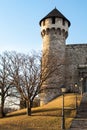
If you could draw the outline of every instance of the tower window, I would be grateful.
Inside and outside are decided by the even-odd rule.
[[[43,20],[43,26],[45,26],[45,20]]]
[[[63,25],[65,25],[65,19],[63,19]]]
[[[55,24],[55,17],[53,17],[52,20],[52,24]]]

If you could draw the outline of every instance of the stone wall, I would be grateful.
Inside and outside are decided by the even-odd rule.
[[[66,86],[69,87],[70,86],[74,86],[75,83],[78,83],[80,86],[80,78],[78,68],[79,65],[83,65],[87,64],[87,44],[72,44],[74,45],[70,44],[72,45],[66,45],[66,66],[65,73],[66,77],[65,78],[66,82]]]

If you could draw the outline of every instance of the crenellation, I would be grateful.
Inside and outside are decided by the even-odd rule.
[[[50,33],[52,34],[56,34],[54,35],[58,37],[59,36],[64,36],[62,37],[66,39],[68,35],[68,32],[63,29],[59,28],[52,27],[52,28],[43,29],[41,33],[41,36],[44,37],[47,35],[50,35]]]
[[[51,29],[52,28],[56,28],[54,29],[60,28],[61,30],[65,29],[63,30],[68,31],[68,22],[66,20],[64,26],[63,24],[63,20],[60,18],[56,18],[55,23],[56,24],[52,24],[52,18],[47,18],[45,21],[44,25],[43,26],[43,22],[42,20],[41,27],[41,33],[42,31],[42,30],[46,30],[47,28]],[[57,19],[58,19],[58,20],[57,21]]]

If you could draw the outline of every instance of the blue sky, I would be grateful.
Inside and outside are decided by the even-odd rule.
[[[66,43],[70,44],[81,43],[87,43],[87,0],[0,0],[0,52],[5,51],[13,51],[21,52],[25,53],[30,51],[31,50],[41,50],[42,48],[42,41],[40,33],[40,30],[39,21],[52,10],[56,7],[59,11],[63,13],[65,17],[66,17],[70,20],[71,24],[69,31],[69,35],[66,41]]]

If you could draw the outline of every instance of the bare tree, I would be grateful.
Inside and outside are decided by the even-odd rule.
[[[34,97],[36,96],[38,85],[39,76],[40,72],[40,66],[39,62],[38,57],[37,55],[31,55],[33,54],[29,55],[19,54],[15,52],[14,53],[10,53],[9,58],[10,60],[9,65],[9,69],[10,75],[14,82],[14,87],[15,85],[17,89],[20,94],[22,99],[26,101],[27,107],[27,114],[30,115],[31,115],[31,109]]]
[[[8,64],[8,68],[9,76],[12,82],[14,87],[16,87],[18,92],[22,99],[26,101],[27,107],[27,114],[30,115],[31,115],[31,110],[33,102],[33,101],[35,97],[41,90],[41,86],[47,82],[48,82],[49,78],[51,78],[52,75],[57,68],[59,66],[61,66],[59,64],[54,67],[53,63],[56,63],[56,59],[54,57],[53,59],[51,58],[52,61],[49,60],[51,59],[48,59],[44,61],[43,60],[40,55],[35,53],[26,55],[24,54],[14,52],[10,52],[8,55],[9,62]]]
[[[0,101],[1,105],[0,103],[1,107],[0,105],[0,111],[1,117],[4,117],[5,116],[4,107],[6,99],[9,95],[10,97],[12,93],[11,89],[12,87],[12,81],[9,75],[8,68],[9,58],[8,60],[7,53],[2,53],[4,54],[0,55],[0,97],[1,103]]]
[[[33,102],[34,99],[37,94],[41,92],[41,86],[47,82],[52,76],[53,73],[54,75],[55,70],[56,72],[59,66],[60,66],[59,64],[55,64],[55,67],[53,63],[56,63],[56,61],[55,57],[51,58],[52,61],[49,60],[51,59],[47,59],[47,62],[46,59],[45,59],[44,63],[43,60],[40,54],[38,54],[38,55],[34,53],[35,54],[30,55],[26,55],[23,57],[22,58],[22,66],[21,71],[22,69],[21,78],[21,86],[17,89],[21,89],[22,95],[22,97],[26,100],[27,106],[27,114],[30,115],[31,115],[31,109]],[[44,67],[41,66],[43,65]]]
[[[25,57],[23,63],[24,63],[22,67],[24,68],[22,68],[23,72],[23,76],[21,81],[22,83],[22,91],[23,89],[25,99],[27,104],[27,114],[30,115],[31,115],[31,109],[33,102],[35,96],[36,96],[38,88],[39,77],[40,71],[40,66],[39,61],[37,55],[30,55],[32,56],[27,55],[26,58]]]

